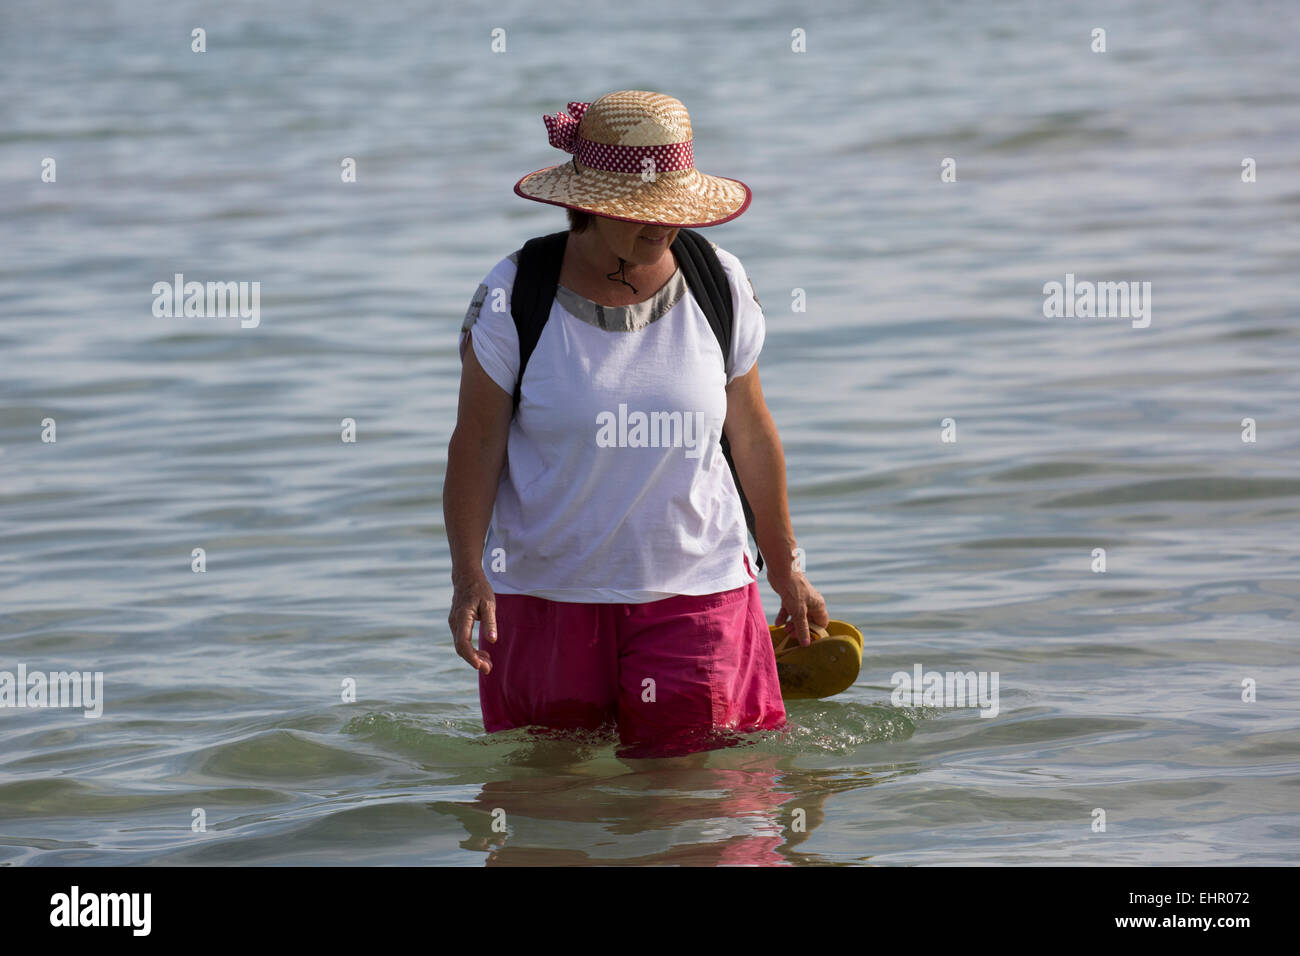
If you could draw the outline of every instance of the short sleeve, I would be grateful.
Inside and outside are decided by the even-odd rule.
[[[510,297],[516,271],[513,255],[498,262],[479,285],[468,308],[460,331],[459,352],[463,363],[467,342],[472,342],[476,358],[489,377],[506,392],[513,394],[518,372],[519,358],[518,338],[511,312]]]
[[[733,301],[734,316],[731,346],[731,353],[726,362],[726,378],[727,384],[749,372],[757,361],[765,340],[765,319],[761,306],[746,272],[738,258],[722,249],[715,247],[720,261],[728,275]]]

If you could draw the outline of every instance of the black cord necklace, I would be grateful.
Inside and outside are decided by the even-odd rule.
[[[618,281],[632,289],[634,294],[638,294],[637,289],[625,278],[625,261],[622,257],[618,257],[619,265],[619,269],[607,275],[606,278],[612,281]]]

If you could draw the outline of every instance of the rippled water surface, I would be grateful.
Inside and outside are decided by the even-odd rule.
[[[0,708],[0,862],[53,864],[240,863],[1293,863],[1300,845],[1300,384],[1294,281],[1300,256],[1300,81],[1295,4],[873,4],[577,7],[506,4],[487,14],[422,4],[12,2],[0,9],[0,669],[103,671],[105,714]],[[451,591],[439,493],[458,388],[457,327],[480,278],[527,237],[562,228],[561,211],[513,196],[518,176],[561,159],[547,144],[541,114],[619,88],[662,89],[691,109],[699,167],[752,185],[752,209],[708,234],[743,260],[768,316],[762,380],[785,445],[797,534],[834,616],[860,625],[869,647],[858,685],[829,701],[792,703],[793,729],[697,759],[621,761],[609,740],[483,734],[474,673],[454,655],[445,623]],[[1044,319],[1043,284],[1066,276],[1153,283],[1151,327],[1119,319]],[[261,282],[261,323],[153,317],[151,285],[173,277]],[[1000,674],[1000,711],[892,706],[890,676],[915,667]],[[358,182],[340,183],[342,158],[357,159]],[[189,52],[193,27],[207,30],[207,53]],[[1107,53],[1090,51],[1092,28],[1107,29]],[[956,159],[957,182],[939,182],[943,158]],[[807,31],[807,53],[789,51],[793,29]],[[40,182],[43,158],[56,159],[57,182]],[[207,573],[191,572],[192,549],[206,549]],[[958,441],[940,442],[940,420],[952,417]],[[495,27],[506,29],[506,53],[489,52]],[[339,441],[344,418],[357,421],[357,442]],[[1257,182],[1241,182],[1242,158],[1256,160]]]

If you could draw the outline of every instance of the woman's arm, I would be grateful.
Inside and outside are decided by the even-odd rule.
[[[748,373],[735,379],[726,387],[728,408],[724,426],[740,482],[755,516],[755,534],[759,549],[764,557],[769,583],[782,599],[782,608],[774,623],[790,621],[792,633],[803,646],[809,643],[808,619],[824,627],[829,620],[822,597],[795,566],[793,552],[796,542],[789,514],[784,454],[777,429],[763,397],[757,363]]]
[[[494,594],[481,566],[483,547],[506,454],[509,427],[513,414],[513,396],[501,389],[480,366],[470,341],[465,350],[458,402],[457,422],[449,443],[446,473],[443,489],[444,522],[452,559],[453,599],[449,621],[458,654],[486,676],[491,670],[490,655],[473,647],[473,622],[480,621],[490,643],[496,639]]]

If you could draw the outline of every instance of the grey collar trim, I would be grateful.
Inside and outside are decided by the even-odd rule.
[[[556,299],[566,311],[588,324],[606,331],[617,332],[630,332],[637,331],[656,321],[671,310],[687,291],[685,277],[679,266],[665,285],[661,287],[651,299],[625,306],[617,307],[604,306],[583,297],[562,285],[557,286]],[[511,254],[510,259],[517,265],[517,252]]]

